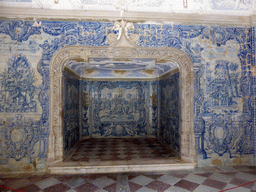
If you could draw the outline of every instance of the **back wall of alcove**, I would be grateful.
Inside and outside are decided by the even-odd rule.
[[[65,104],[64,127],[64,148],[65,152],[69,151],[79,139],[83,139],[91,137],[95,138],[110,137],[157,137],[172,147],[178,152],[179,150],[179,73],[167,75],[163,78],[155,80],[116,80],[103,80],[97,79],[91,80],[80,80],[75,76],[70,73],[65,72],[64,88],[65,92],[64,97]]]

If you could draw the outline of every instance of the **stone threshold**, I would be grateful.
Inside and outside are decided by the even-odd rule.
[[[100,173],[113,173],[136,172],[150,172],[167,171],[176,170],[193,169],[196,167],[196,163],[192,162],[185,161],[178,159],[174,158],[169,160],[164,159],[144,160],[140,159],[136,160],[120,161],[109,161],[101,162],[103,161],[85,162],[62,162],[52,165],[48,167],[50,174],[77,174]]]

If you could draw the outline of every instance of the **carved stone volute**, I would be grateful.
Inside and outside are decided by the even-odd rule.
[[[123,21],[118,22],[117,20],[114,24],[113,30],[119,31],[118,35],[117,35],[113,33],[108,34],[107,38],[107,42],[109,43],[111,47],[136,47],[137,43],[139,39],[139,35],[137,34],[132,34],[128,35],[128,31],[134,29],[134,27],[133,23],[122,20]]]

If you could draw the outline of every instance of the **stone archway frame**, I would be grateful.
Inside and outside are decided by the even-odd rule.
[[[181,159],[187,161],[192,162],[196,162],[195,134],[194,133],[194,92],[193,77],[194,79],[193,64],[191,58],[184,51],[174,48],[163,47],[161,48],[150,48],[138,47],[134,48],[104,47],[68,46],[70,47],[65,47],[57,51],[52,58],[50,64],[50,133],[49,138],[48,161],[49,164],[54,164],[63,160],[63,113],[62,88],[63,84],[62,75],[65,64],[71,60],[84,61],[88,61],[88,58],[134,58],[134,59],[138,58],[162,60],[166,60],[175,62],[179,65],[180,73],[180,114],[180,151]]]

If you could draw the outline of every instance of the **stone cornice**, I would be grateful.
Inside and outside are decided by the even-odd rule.
[[[142,23],[149,22],[172,23],[178,24],[199,25],[215,25],[230,26],[245,27],[256,26],[256,16],[241,16],[221,15],[217,15],[186,13],[169,13],[129,12],[124,12],[121,18],[119,11],[96,11],[74,10],[60,10],[46,9],[30,8],[4,7],[0,7],[0,16],[3,19],[26,19],[49,20],[80,20],[87,21],[85,20],[104,21],[109,21],[124,20],[133,21],[133,23],[139,22]]]
[[[252,27],[256,27],[256,15],[252,15],[254,16],[251,16],[251,25]]]

